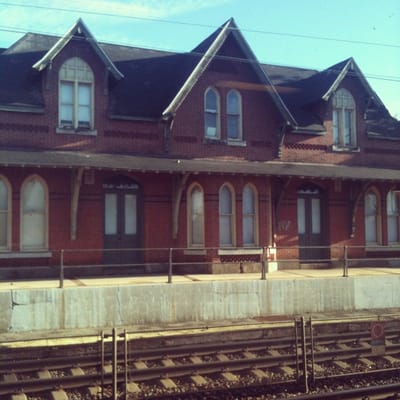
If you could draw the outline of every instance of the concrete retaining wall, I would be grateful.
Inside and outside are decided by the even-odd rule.
[[[55,289],[4,290],[0,292],[0,333],[89,328],[102,328],[118,326],[149,325],[158,325],[181,322],[211,321],[237,319],[283,314],[288,315],[308,313],[400,307],[400,276],[361,277],[313,279],[301,279],[238,281],[222,281],[163,284],[142,284],[129,286],[85,287]]]

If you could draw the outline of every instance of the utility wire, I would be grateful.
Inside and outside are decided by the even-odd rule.
[[[29,4],[20,4],[9,2],[0,2],[0,5],[3,5],[15,7],[30,8],[42,9],[47,11],[49,10],[92,15],[98,16],[115,17],[129,19],[133,19],[143,21],[163,23],[179,25],[184,25],[193,27],[197,27],[217,29],[218,27],[212,25],[206,24],[192,23],[158,18],[142,17],[121,14],[117,14],[86,10],[71,9],[59,7],[53,7]],[[272,35],[292,37],[306,39],[319,40],[354,44],[361,45],[395,48],[400,48],[400,45],[387,43],[372,42],[328,37],[282,32],[276,32],[244,28],[240,31],[267,35]]]

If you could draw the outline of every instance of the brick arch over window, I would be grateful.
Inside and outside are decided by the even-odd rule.
[[[12,196],[11,198],[12,191],[11,186],[7,178],[0,174],[0,250],[11,250],[11,231],[12,223],[11,225],[12,205]]]
[[[72,57],[64,62],[59,71],[59,128],[64,129],[87,131],[94,129],[94,75],[92,70],[86,62],[77,57]]]
[[[20,243],[21,250],[43,250],[48,248],[48,188],[46,183],[39,175],[30,175],[23,183],[21,187],[21,214]]]

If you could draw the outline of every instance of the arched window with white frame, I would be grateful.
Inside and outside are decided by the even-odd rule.
[[[11,249],[11,208],[12,204],[11,197],[11,186],[8,180],[4,176],[0,175],[0,251],[9,250]]]
[[[356,110],[354,98],[348,90],[341,88],[334,95],[332,102],[333,112],[332,116],[333,134],[333,142],[336,147],[354,147],[357,145],[356,130]]]
[[[21,250],[42,250],[47,249],[48,227],[48,190],[45,182],[41,177],[34,175],[27,178],[24,182],[21,188],[21,233],[20,242]]]
[[[206,91],[204,97],[204,114],[205,134],[205,138],[212,139],[220,139],[220,98],[218,93],[216,89],[209,87]]]
[[[386,200],[387,216],[387,227],[388,243],[390,244],[399,243],[399,195],[398,191],[392,190],[388,192]]]
[[[257,194],[255,189],[252,185],[248,184],[243,189],[242,201],[243,235],[243,246],[256,246],[258,241],[258,224],[257,226],[258,219]]]
[[[227,136],[228,140],[235,140],[239,141],[242,140],[242,102],[240,93],[236,90],[230,90],[227,95],[226,107],[227,129]]]
[[[236,245],[235,236],[235,215],[234,192],[232,187],[228,184],[224,184],[220,189],[219,194],[219,238],[220,246],[227,247],[225,246],[232,247]]]
[[[84,61],[77,57],[72,57],[64,62],[59,71],[59,127],[63,129],[79,131],[84,131],[93,130],[94,124],[94,75],[89,65]]]
[[[204,247],[204,193],[202,187],[196,183],[191,185],[188,189],[187,194],[187,204],[188,226],[188,243],[189,247]]]
[[[365,240],[367,245],[375,245],[379,244],[380,237],[379,230],[379,220],[380,216],[379,197],[376,191],[370,188],[365,195],[364,200],[365,226]]]

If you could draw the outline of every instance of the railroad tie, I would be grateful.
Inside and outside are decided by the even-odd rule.
[[[274,349],[269,349],[271,350],[268,350],[269,355],[273,356],[274,357],[280,356],[282,354],[278,353],[280,352]]]
[[[224,379],[230,382],[236,382],[240,379],[237,376],[230,372],[222,372],[221,375]]]
[[[126,386],[126,392],[129,393],[139,393],[141,390],[139,386],[134,382],[128,382]]]
[[[72,376],[80,376],[85,375],[84,371],[79,367],[74,367],[70,369],[70,372]]]
[[[245,358],[250,359],[255,359],[256,357],[257,356],[253,353],[248,351],[245,351],[242,353]]]
[[[91,398],[99,398],[102,391],[101,388],[101,386],[97,385],[98,386],[94,386],[88,387],[87,391],[89,396],[91,396]]]
[[[103,372],[104,374],[108,374],[113,372],[113,369],[112,364],[105,364],[103,367]]]
[[[167,358],[162,360],[162,364],[167,367],[171,367],[176,365],[172,359]]]
[[[375,364],[374,362],[367,358],[363,358],[365,357],[361,358],[360,357],[359,361],[369,368],[372,368]]]
[[[399,363],[400,360],[399,359],[394,357],[390,355],[385,355],[387,356],[382,357],[391,364],[394,364]]]
[[[344,370],[350,368],[349,364],[343,361],[339,360],[335,360],[333,363],[340,368]]]
[[[149,367],[142,361],[136,361],[138,362],[134,362],[134,365],[136,369],[141,370],[146,369]]]
[[[293,376],[295,372],[295,371],[292,367],[288,366],[280,366],[279,369],[280,371],[289,376]]]
[[[343,343],[337,343],[337,347],[340,349],[344,350],[348,350],[349,348],[349,346],[347,344]]]
[[[68,396],[66,392],[63,390],[56,390],[51,392],[51,399],[54,400],[68,400]]]
[[[202,359],[200,357],[196,356],[191,356],[193,357],[190,357],[191,362],[194,364],[199,364],[203,363]]]
[[[194,375],[190,376],[190,378],[195,385],[198,386],[203,386],[207,384],[207,381],[203,376],[199,375]]]
[[[224,362],[229,361],[229,359],[225,354],[219,353],[221,354],[217,354],[217,356],[218,360]]]
[[[262,369],[254,368],[256,369],[252,369],[251,372],[255,378],[259,380],[263,380],[269,378],[268,374],[261,370]]]
[[[10,398],[12,400],[28,400],[27,396],[23,393],[19,393],[17,394],[12,394]]]
[[[18,380],[17,375],[14,373],[9,373],[2,376],[3,383],[4,382],[9,382],[7,383],[17,382]]]
[[[314,371],[318,373],[322,373],[324,372],[324,368],[320,365],[316,363],[314,363]]]
[[[37,372],[37,377],[40,379],[51,379],[51,375],[49,371],[47,370],[41,370]]]
[[[162,385],[165,389],[173,389],[177,388],[177,386],[173,380],[169,378],[161,378],[160,381]]]

